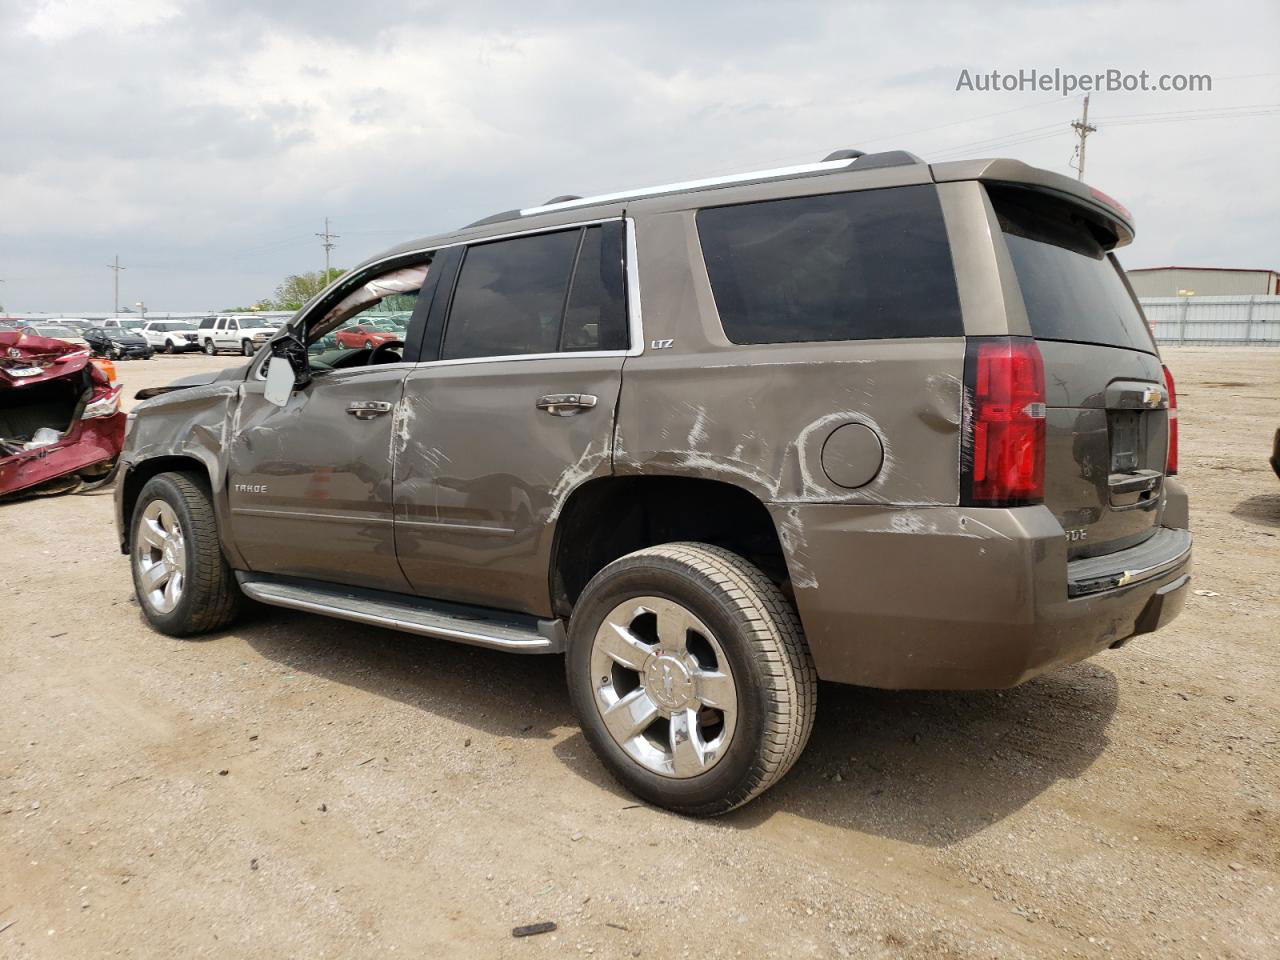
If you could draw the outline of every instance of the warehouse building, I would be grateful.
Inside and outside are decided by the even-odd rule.
[[[1206,268],[1170,266],[1127,270],[1127,275],[1136,295],[1141,298],[1151,297],[1280,295],[1280,272],[1266,269]]]

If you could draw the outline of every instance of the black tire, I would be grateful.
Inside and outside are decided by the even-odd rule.
[[[782,778],[803,751],[812,730],[816,708],[817,677],[799,620],[789,600],[757,567],[731,551],[701,543],[676,542],[638,551],[609,564],[592,579],[578,600],[570,623],[566,664],[570,694],[586,738],[608,770],[633,793],[651,803],[686,815],[711,816],[722,814],[750,801]],[[591,657],[594,638],[602,621],[617,605],[641,595],[663,598],[684,606],[715,634],[729,662],[737,692],[737,727],[721,758],[704,773],[683,780],[652,772],[626,754],[608,731],[596,703]]]
[[[122,355],[120,350],[112,345],[107,352],[107,358],[112,360],[113,362],[122,360]]]
[[[164,350],[165,353],[171,355],[176,352],[176,348],[172,339],[166,339]]]
[[[369,350],[373,350],[375,346],[375,342],[370,339],[366,339],[364,343],[364,349]]]
[[[139,494],[131,520],[130,563],[139,605],[153,627],[169,636],[184,637],[215,630],[230,623],[239,612],[243,596],[219,544],[216,520],[207,484],[192,474],[173,472],[159,474],[147,481]],[[172,508],[181,526],[186,549],[183,593],[171,612],[159,612],[152,607],[141,584],[138,557],[141,548],[139,529],[146,507],[159,499]]]
[[[242,340],[242,355],[248,357],[253,355],[254,351],[251,342],[248,340]]]
[[[217,352],[217,349],[212,339],[206,339],[203,349],[205,354],[209,356],[215,356]]]

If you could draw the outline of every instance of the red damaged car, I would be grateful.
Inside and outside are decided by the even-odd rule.
[[[0,329],[0,498],[20,492],[41,493],[69,491],[84,481],[101,480],[110,474],[123,444],[126,416],[120,409],[120,390],[91,359],[88,349],[64,341]]]

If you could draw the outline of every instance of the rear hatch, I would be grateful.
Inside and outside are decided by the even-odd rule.
[[[1151,537],[1157,529],[1167,459],[1169,411],[1161,363],[1141,312],[1110,250],[1115,237],[1086,209],[1060,195],[1017,186],[986,185],[997,214],[1037,345],[1043,358],[1046,399],[1045,502],[1066,530],[1069,559],[1093,557],[1132,547]]]

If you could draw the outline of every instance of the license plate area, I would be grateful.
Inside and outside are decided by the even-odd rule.
[[[1111,506],[1116,507],[1133,507],[1153,503],[1157,497],[1163,481],[1162,464],[1154,463],[1150,432],[1152,424],[1150,412],[1133,410],[1108,410],[1108,426],[1110,457],[1108,484]]]
[[[1110,411],[1109,416],[1110,458],[1110,473],[1131,473],[1146,465],[1140,463],[1140,450],[1145,446],[1142,441],[1142,414],[1137,411]]]

